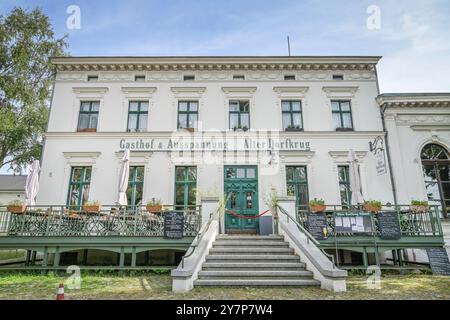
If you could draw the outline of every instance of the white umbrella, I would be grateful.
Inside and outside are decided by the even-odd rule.
[[[39,190],[39,178],[40,164],[39,160],[34,160],[32,164],[31,170],[28,175],[26,181],[25,190],[26,200],[26,204],[32,206],[36,205],[35,204],[35,199]]]
[[[118,191],[118,196],[116,202],[119,205],[127,205],[127,199],[126,192],[128,187],[129,177],[129,170],[130,150],[126,149],[122,160],[122,164],[120,172]]]
[[[364,200],[361,191],[361,184],[358,167],[358,164],[355,152],[352,150],[350,150],[348,155],[349,167],[349,174],[350,184],[352,192],[352,198],[351,200],[354,205],[358,204],[363,203]]]

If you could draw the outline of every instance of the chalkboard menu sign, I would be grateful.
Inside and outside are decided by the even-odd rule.
[[[167,238],[178,239],[183,237],[184,221],[184,213],[182,212],[169,211],[164,213],[164,237]]]
[[[344,212],[336,212],[334,217],[335,221],[335,227],[336,233],[371,233],[373,230],[371,213],[365,212],[348,212],[342,211]]]
[[[398,213],[396,212],[381,212],[377,214],[378,225],[380,232],[381,239],[386,240],[397,240],[401,238],[401,231]]]
[[[427,249],[427,252],[430,264],[432,271],[433,274],[437,275],[441,275],[450,276],[450,264],[447,252],[445,248],[429,248],[431,249]]]
[[[308,221],[308,230],[311,235],[317,240],[326,240],[328,235],[327,223],[327,219],[325,215],[323,214],[312,213],[308,213],[307,217]]]

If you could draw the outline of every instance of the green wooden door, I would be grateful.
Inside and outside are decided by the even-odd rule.
[[[225,208],[243,216],[254,216],[258,215],[258,191],[257,166],[226,166],[224,169],[224,188],[227,200]],[[259,219],[246,219],[237,217],[229,213],[225,213],[225,228],[227,233],[258,233]]]

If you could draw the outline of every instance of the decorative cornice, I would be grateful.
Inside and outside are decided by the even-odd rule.
[[[309,89],[309,87],[296,87],[287,86],[283,87],[274,87],[273,89],[276,93],[281,94],[287,93],[290,94],[299,94],[304,95]]]
[[[257,88],[258,87],[222,87],[222,91],[227,94],[232,94],[241,93],[252,94],[256,92]]]
[[[154,87],[122,87],[121,89],[123,93],[128,94],[145,94],[149,95],[153,94],[156,90],[158,88]]]
[[[380,57],[353,57],[349,56],[333,57],[263,57],[258,57],[65,57],[52,59],[52,61],[57,67],[57,71],[174,71],[205,71],[260,70],[264,71],[277,70],[285,70],[289,71],[294,70],[312,71],[327,70],[349,70],[374,71]]]
[[[380,107],[389,108],[441,108],[450,107],[450,93],[417,93],[415,94],[385,94],[379,95],[376,99]]]
[[[354,97],[359,88],[357,87],[350,87],[336,86],[330,87],[332,86],[328,87],[322,87],[322,90],[327,94],[328,98],[332,98],[334,97],[338,98],[345,97]]]
[[[336,161],[341,162],[347,162],[347,158],[349,153],[349,151],[328,151],[329,155],[333,158],[336,163]],[[355,151],[356,156],[358,160],[358,161],[362,162],[362,161],[366,156],[368,152],[366,151]]]
[[[93,94],[91,93],[100,94],[104,94],[109,91],[108,87],[73,87],[72,89],[75,94]]]

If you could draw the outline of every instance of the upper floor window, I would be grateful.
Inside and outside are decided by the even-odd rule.
[[[295,75],[284,75],[284,80],[291,81],[296,80],[296,79]]]
[[[198,101],[179,101],[178,106],[178,129],[182,129],[185,128],[189,129],[193,129],[197,128],[198,116]]]
[[[333,80],[337,80],[340,81],[344,80],[344,75],[340,74],[334,74],[332,77]]]
[[[145,75],[135,75],[135,82],[145,82]]]
[[[299,131],[303,130],[303,125],[302,112],[301,101],[281,101],[282,110],[282,114],[283,128],[285,131]]]
[[[98,81],[98,75],[88,75],[87,81],[90,82],[94,82]]]
[[[233,80],[245,80],[245,76],[243,75],[233,75]]]
[[[229,128],[235,130],[240,130],[247,131],[250,127],[250,121],[249,100],[237,100],[235,101],[229,101]]]
[[[331,101],[332,110],[333,124],[336,131],[352,131],[353,127],[351,107],[350,101]]]
[[[99,110],[100,102],[98,101],[82,101],[81,103],[79,117],[78,126],[77,131],[84,132],[97,132],[97,127]]]
[[[147,130],[148,114],[148,101],[130,101],[129,105],[128,120],[127,131],[132,132],[139,132]]]
[[[194,81],[195,79],[195,75],[184,75],[183,78],[184,81]]]

